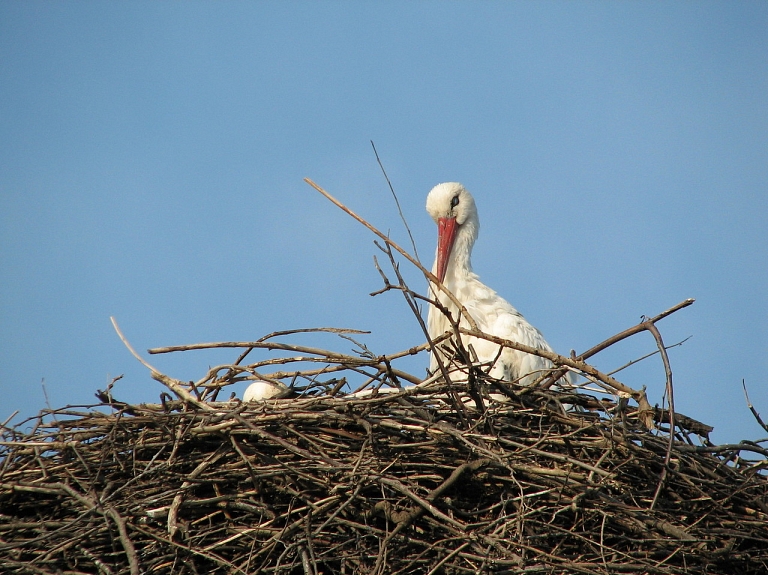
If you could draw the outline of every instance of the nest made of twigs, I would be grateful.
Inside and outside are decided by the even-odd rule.
[[[650,433],[640,421],[637,410],[581,395],[582,410],[564,412],[560,394],[536,390],[489,406],[483,415],[468,407],[461,413],[434,396],[447,390],[440,386],[427,392],[416,388],[359,398],[322,396],[271,401],[259,404],[215,403],[205,412],[177,400],[157,405],[108,405],[48,412],[28,434],[5,429],[0,475],[0,560],[6,573],[250,573],[765,573],[768,568],[768,483],[762,472],[766,462],[744,460],[739,452],[761,449],[748,443],[720,448],[703,443],[681,426],[675,433],[668,472],[656,497],[668,445],[668,429]]]

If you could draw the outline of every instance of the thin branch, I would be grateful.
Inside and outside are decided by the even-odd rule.
[[[304,178],[304,181],[349,215],[375,234],[389,246],[397,251],[423,273],[430,283],[430,289],[437,295],[436,290],[443,291],[459,311],[460,317],[454,320],[444,307],[437,302],[431,302],[450,318],[455,333],[458,335],[458,328],[461,317],[465,318],[471,329],[478,330],[477,324],[465,307],[456,297],[434,274],[422,266],[420,262],[379,230],[308,178]],[[433,341],[427,336],[430,347],[437,358],[440,369],[447,381],[450,381],[448,373],[439,356],[435,351]],[[456,338],[459,351],[464,352],[460,338]],[[456,408],[462,413],[463,405],[458,401]],[[392,259],[394,268],[398,267]]]
[[[387,254],[391,265],[397,277],[399,282],[398,286],[389,285],[390,288],[396,288],[400,290],[404,297],[425,336],[431,352],[437,359],[438,367],[446,382],[451,381],[448,371],[436,349],[437,342],[433,341],[416,303],[417,294],[408,288],[401,274],[397,263],[391,250],[391,246],[387,244],[386,249],[377,243],[377,247]],[[453,390],[450,390],[448,396],[453,406],[456,410],[466,422],[466,410],[463,404]],[[483,403],[478,401],[478,408],[483,412]],[[453,323],[454,330],[458,335],[458,325]],[[385,281],[385,285],[389,283],[381,270],[380,272]],[[457,337],[458,344],[461,348],[461,339]]]
[[[327,332],[341,335],[347,333],[366,334],[371,332],[345,328],[338,328],[323,327],[319,328],[303,328],[291,330],[286,330],[273,332],[257,340],[261,342],[277,337],[299,333]],[[240,364],[245,358],[254,348],[250,347],[245,350],[237,359],[234,363],[236,365]]]
[[[609,375],[613,375],[619,372],[658,354],[660,353],[658,349],[638,358],[634,359],[615,369],[606,373]],[[689,336],[674,344],[667,345],[665,348],[667,350],[680,346],[689,340],[693,336]]]
[[[498,337],[479,330],[473,330],[461,327],[460,332],[464,334],[486,340],[502,346],[547,359],[557,366],[567,366],[583,372],[594,377],[616,391],[627,394],[634,397],[639,397],[643,392],[635,390],[615,379],[578,359],[566,357],[551,351],[536,348],[514,341]]]
[[[667,310],[648,320],[642,321],[638,324],[623,331],[607,339],[579,355],[573,358],[577,360],[583,361],[605,349],[625,339],[642,331],[648,330],[648,321],[652,326],[656,322],[683,308],[687,307],[695,302],[695,298],[688,298]],[[540,386],[545,389],[552,385],[565,374],[565,370],[558,370],[546,379]]]
[[[134,357],[149,370],[152,378],[162,383],[171,390],[179,397],[201,409],[207,411],[212,411],[212,408],[192,395],[183,387],[183,383],[167,376],[157,370],[147,362],[138,354],[127,340],[121,331],[114,317],[110,317],[113,327],[121,340]]]
[[[647,329],[647,323],[644,321],[623,331],[607,339],[579,355],[577,359],[585,360],[612,345],[635,334]],[[679,310],[689,306],[695,302],[695,298],[688,298],[654,317],[646,321],[653,324]]]
[[[373,141],[371,139],[371,144],[377,161],[380,167],[390,189],[396,204],[399,214],[408,234],[414,251],[414,255],[417,261],[420,261],[416,245],[410,229],[401,208],[399,201],[384,167],[381,161]]]
[[[742,380],[742,384],[746,402],[748,407],[759,425],[765,430],[768,431],[768,425],[764,423],[759,414],[754,407],[750,401],[747,391],[745,380]]]
[[[650,319],[645,322],[647,330],[651,332],[655,339],[662,357],[666,376],[666,391],[668,404],[669,426],[669,432],[667,449],[663,466],[657,488],[652,501],[650,508],[654,508],[667,477],[671,457],[675,431],[675,415],[673,389],[672,374],[669,358],[660,333],[658,329]]]

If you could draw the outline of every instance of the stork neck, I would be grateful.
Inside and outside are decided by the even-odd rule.
[[[478,233],[478,227],[476,218],[469,218],[458,229],[455,242],[451,252],[445,280],[446,284],[452,283],[452,280],[461,279],[472,273],[471,258],[471,252]]]

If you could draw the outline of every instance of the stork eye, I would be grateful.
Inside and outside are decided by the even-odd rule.
[[[451,201],[451,208],[455,208],[459,203],[459,198],[458,196],[454,196]]]

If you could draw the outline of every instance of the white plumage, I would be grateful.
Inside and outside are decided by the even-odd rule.
[[[280,382],[274,382],[262,380],[257,380],[245,390],[243,397],[243,402],[260,401],[270,399],[278,399],[284,397],[290,392],[289,388]]]
[[[482,283],[479,278],[472,270],[470,259],[472,247],[479,233],[479,220],[474,200],[470,193],[459,183],[445,183],[434,186],[427,198],[426,209],[438,226],[438,244],[435,261],[432,271],[465,307],[481,331],[502,338],[518,342],[538,349],[552,351],[541,333],[526,320],[516,309],[493,290]],[[549,360],[506,347],[499,356],[499,346],[489,341],[463,335],[463,343],[466,348],[471,344],[480,362],[494,362],[489,374],[498,379],[529,385],[544,371],[554,367]],[[430,338],[434,339],[451,329],[448,318],[434,306],[430,306],[428,317],[428,330]],[[443,292],[437,291],[437,298],[451,313],[455,320],[458,316],[458,309]],[[433,373],[438,367],[437,359],[432,355],[430,369]],[[463,317],[460,325],[470,327]]]

